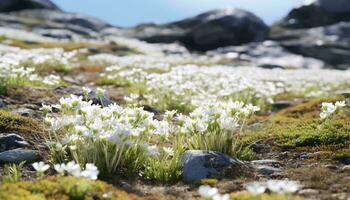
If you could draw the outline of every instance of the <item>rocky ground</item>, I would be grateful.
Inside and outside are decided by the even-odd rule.
[[[350,196],[350,126],[349,63],[350,48],[349,25],[350,3],[345,0],[335,2],[320,0],[296,8],[277,24],[269,27],[255,15],[246,11],[232,9],[211,11],[191,18],[167,24],[146,24],[127,29],[112,26],[92,17],[62,11],[49,1],[28,1],[24,4],[13,1],[0,1],[0,176],[0,199],[200,199],[198,189],[199,185],[210,185],[219,189],[220,194],[230,194],[231,199],[258,199],[244,191],[250,183],[272,180],[284,180],[297,181],[299,186],[293,195],[274,195],[271,189],[260,199],[331,199],[348,200]],[[73,94],[92,101],[94,105],[106,107],[115,103],[124,108],[134,108],[134,103],[153,115],[152,120],[162,121],[167,115],[167,111],[175,109],[181,114],[187,115],[200,106],[199,102],[223,101],[223,107],[230,107],[229,100],[239,100],[259,106],[260,110],[243,121],[239,121],[232,132],[236,133],[235,143],[239,148],[227,155],[216,151],[208,151],[187,146],[181,154],[181,175],[165,182],[155,178],[148,178],[140,174],[127,174],[125,167],[99,181],[92,181],[71,177],[58,177],[53,167],[45,173],[45,177],[39,178],[31,163],[41,161],[52,165],[56,163],[50,145],[52,134],[62,139],[69,132],[52,131],[42,106],[56,104]],[[26,162],[21,170],[22,181],[4,180],[17,174],[8,170],[9,164]],[[335,107],[332,112],[325,110],[324,102],[343,103],[347,106]],[[51,118],[58,120],[64,116],[56,107],[52,107]],[[323,119],[321,115],[327,111],[330,115]],[[236,121],[229,121],[226,125],[231,126]],[[215,104],[213,110],[222,105]],[[85,95],[86,88],[92,89]],[[174,117],[174,124],[180,120]],[[165,145],[171,144],[172,137]]]

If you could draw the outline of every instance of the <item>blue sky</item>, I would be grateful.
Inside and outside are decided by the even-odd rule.
[[[287,14],[290,9],[301,4],[304,0],[52,0],[58,5],[66,11],[77,12],[86,14],[97,17],[117,26],[132,26],[137,24],[150,22],[163,23],[177,20],[192,16],[211,9],[230,7],[245,9],[250,11],[262,18],[266,23],[270,24],[280,19]]]

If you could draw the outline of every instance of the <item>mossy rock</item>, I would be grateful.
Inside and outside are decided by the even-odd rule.
[[[1,110],[0,111],[0,131],[6,133],[15,132],[19,134],[27,140],[32,141],[43,140],[45,137],[46,132],[44,131],[43,126],[37,121],[33,119],[28,117],[24,117],[7,111]]]
[[[5,200],[44,200],[48,199],[67,200],[84,200],[107,199],[116,200],[118,199],[123,200],[146,199],[167,199],[160,197],[159,198],[153,197],[145,198],[133,194],[129,194],[101,181],[92,181],[82,178],[77,178],[69,176],[67,177],[48,177],[50,178],[34,181],[25,181],[16,183],[4,184],[0,186],[0,199]]]

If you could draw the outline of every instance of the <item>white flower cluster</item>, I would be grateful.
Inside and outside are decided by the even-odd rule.
[[[335,86],[345,83],[350,78],[350,71],[340,71],[309,69],[290,70],[272,69],[264,69],[253,67],[240,67],[220,66],[213,64],[206,67],[199,64],[191,65],[180,65],[187,62],[185,58],[183,63],[175,60],[172,62],[166,59],[156,59],[156,65],[151,57],[131,57],[127,56],[117,61],[121,63],[107,68],[107,72],[104,76],[109,80],[124,79],[130,84],[138,86],[142,83],[145,85],[146,89],[144,96],[148,104],[154,105],[168,98],[180,102],[184,104],[197,106],[203,102],[208,101],[215,101],[228,98],[244,100],[248,102],[263,100],[268,103],[273,102],[274,97],[279,94],[289,92],[302,94],[306,96],[317,96],[326,93],[334,92]],[[317,78],[313,74],[318,74]]]
[[[221,195],[218,190],[217,188],[205,185],[203,185],[199,187],[198,192],[201,197],[205,199],[218,200],[228,200],[230,199],[230,195],[228,194]]]
[[[45,64],[46,65],[55,64],[60,65],[64,65],[71,68],[70,63],[76,59],[77,51],[73,51],[67,52],[61,48],[53,48],[49,49],[45,48],[31,49],[21,49],[16,47],[12,47],[1,45],[0,48],[0,55],[2,59],[10,60],[14,63],[17,63],[23,65],[30,64],[34,66]]]
[[[80,167],[80,166],[73,161],[71,161],[66,164],[62,163],[63,164],[56,164],[54,165],[54,169],[61,175],[67,172],[67,173],[76,177],[84,177],[91,180],[96,180],[98,176],[99,172],[98,168],[93,164],[92,163],[88,163],[85,165],[85,169],[83,172]]]
[[[71,95],[69,98],[60,98],[60,104],[52,106],[60,110],[60,114],[54,117],[46,116],[45,121],[50,125],[50,131],[57,133],[63,132],[67,135],[58,143],[51,145],[55,149],[70,149],[71,152],[84,152],[81,148],[92,151],[94,153],[104,152],[103,148],[112,144],[123,149],[123,146],[141,148],[151,156],[168,155],[174,155],[173,148],[168,146],[178,134],[186,136],[183,138],[190,138],[196,135],[208,132],[215,131],[219,133],[228,133],[232,137],[236,128],[255,112],[259,110],[259,108],[250,104],[245,105],[244,103],[231,101],[225,102],[216,102],[199,107],[187,116],[179,114],[175,117],[176,111],[167,111],[164,116],[164,120],[160,121],[153,118],[154,114],[143,110],[143,108],[124,108],[118,105],[114,104],[107,107],[102,107],[98,105],[93,105],[91,101],[87,102],[80,96]],[[123,156],[118,149],[118,155],[112,155],[120,158],[107,158],[107,163],[119,161]],[[86,161],[95,163],[101,156],[93,157],[90,153]],[[53,108],[44,105],[43,109],[44,113],[50,112]],[[116,163],[111,171],[115,170],[118,167]],[[81,165],[86,163],[78,163]]]
[[[279,194],[290,194],[294,193],[299,190],[301,186],[296,182],[295,181],[275,180],[270,180],[265,183],[255,182],[251,183],[246,186],[246,190],[252,195],[255,196],[259,195],[263,193],[268,189],[271,192]]]
[[[323,119],[327,118],[333,114],[334,113],[341,108],[345,107],[346,105],[345,101],[338,101],[335,103],[327,102],[323,102],[322,105],[321,109],[320,118]]]
[[[45,76],[40,76],[37,72],[37,68],[41,66],[46,67],[49,65],[63,66],[64,68],[68,68],[71,66],[70,63],[75,57],[76,53],[75,51],[71,52],[66,52],[62,49],[37,49],[27,50],[14,47],[0,46],[0,78],[5,82],[12,83],[21,84],[21,82],[36,82],[47,85],[56,85],[60,83],[61,79],[59,76],[53,74]]]
[[[36,162],[32,164],[33,168],[38,172],[42,173],[48,170],[50,167],[49,165],[44,163],[45,162],[40,161],[42,162]]]
[[[61,110],[61,117],[55,118],[46,118],[46,121],[50,123],[52,132],[61,129],[63,129],[70,133],[68,137],[64,139],[64,143],[68,143],[75,140],[83,140],[87,138],[92,138],[96,140],[101,139],[107,139],[115,144],[130,143],[130,139],[133,137],[137,137],[150,129],[153,123],[153,114],[145,111],[141,108],[133,109],[135,108],[123,108],[115,104],[103,108],[97,105],[92,105],[92,101],[88,102],[84,101],[82,96],[71,95],[69,98],[60,98],[60,105],[53,105]]]
[[[179,120],[184,123],[182,128],[184,132],[203,132],[207,131],[208,127],[217,128],[231,132],[235,130],[243,120],[249,117],[256,112],[260,110],[260,108],[256,106],[249,104],[246,105],[242,102],[230,101],[225,102],[216,102],[208,104],[204,104],[193,111],[189,116],[179,115]]]
[[[152,70],[161,72],[165,72],[169,71],[172,67],[182,65],[191,64],[202,65],[215,64],[219,62],[221,58],[219,57],[211,57],[203,55],[202,56],[189,54],[190,53],[169,55],[159,53],[161,54],[142,55],[144,54],[137,55],[121,56],[117,56],[109,54],[99,54],[90,56],[87,58],[91,61],[103,64],[112,65],[105,70],[109,73],[116,73],[115,75],[109,78],[114,78],[119,73],[129,70],[133,69]]]
[[[73,161],[72,161],[65,164],[63,163],[54,165],[54,169],[61,175],[64,175],[65,172],[76,177],[84,177],[91,180],[96,180],[99,173],[99,171],[95,165],[90,163],[86,163],[85,170],[81,170],[80,166]],[[37,171],[37,173],[41,174],[48,170],[50,167],[49,165],[44,163],[45,162],[39,161],[41,162],[36,162],[32,164],[33,168]]]

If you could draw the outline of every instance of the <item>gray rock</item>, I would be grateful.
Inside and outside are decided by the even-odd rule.
[[[31,9],[43,9],[60,10],[57,5],[56,5],[49,0],[1,0],[0,3],[0,12],[6,12],[22,10]]]
[[[306,196],[314,195],[318,195],[320,192],[318,190],[312,189],[304,189],[302,190],[301,190],[297,193],[300,195],[308,195]]]
[[[237,159],[218,152],[211,151],[193,150],[187,150],[184,154],[181,160],[182,165],[183,169],[183,181],[188,183],[192,183],[200,181],[202,179],[211,177],[220,178],[227,176],[237,175],[242,169],[247,168],[245,163]]]
[[[18,29],[28,31],[28,27],[31,27],[30,31],[46,38],[64,39],[77,40],[86,38],[91,39],[96,38],[100,36],[100,30],[110,26],[110,25],[102,21],[92,17],[84,15],[73,13],[61,12],[53,10],[49,10],[45,9],[40,10],[36,9],[37,10],[24,10],[13,12],[0,14],[0,26],[8,28]]]
[[[308,28],[333,24],[342,21],[350,21],[350,0],[317,0],[312,3],[303,5],[294,9],[279,23],[279,27],[280,26],[291,28]]]
[[[13,111],[13,113],[23,116],[29,117],[27,116],[33,116],[35,115],[35,111],[29,108],[25,108],[21,107],[23,108],[19,108]]]
[[[337,69],[345,69],[350,68],[350,22],[340,22],[335,24],[323,27],[314,28],[297,30],[286,30],[276,33],[271,34],[271,39],[278,41],[281,46],[294,53],[302,55],[302,56],[311,57],[322,60],[328,65]]]
[[[294,105],[294,103],[290,101],[279,101],[272,103],[272,108],[275,110],[279,110],[287,108],[293,105]]]
[[[340,160],[343,164],[348,165],[350,165],[350,157],[346,158],[342,158],[344,159]]]
[[[262,166],[257,166],[256,168],[258,173],[259,173],[266,176],[270,176],[274,174],[275,173],[280,173],[283,171],[279,169],[274,167],[267,166],[261,165]]]
[[[69,39],[69,40],[79,37],[73,31],[61,29],[47,28],[48,29],[37,28],[39,29],[34,29],[33,31],[43,36],[58,39]]]
[[[334,164],[328,164],[324,166],[326,168],[332,170],[337,170],[338,168],[338,166]]]
[[[270,165],[274,166],[277,165],[281,165],[281,163],[279,161],[275,160],[254,160],[250,162],[254,165]]]
[[[90,16],[76,13],[63,12],[51,10],[26,10],[18,12],[14,13],[10,13],[19,17],[25,17],[32,18],[38,20],[44,20],[44,22],[50,22],[57,23],[65,25],[70,24],[68,25],[73,25],[97,32],[101,30],[102,29],[110,27],[110,25],[109,24],[98,19]]]
[[[0,108],[2,108],[6,107],[6,102],[5,104],[4,100],[0,99]]]
[[[350,98],[350,91],[347,91],[343,90],[345,91],[340,91],[335,94],[340,95],[346,98]]]
[[[221,10],[215,10],[204,13],[194,17],[172,23],[160,25],[152,24],[147,24],[124,31],[123,35],[133,37],[153,43],[163,43],[182,42],[188,49],[203,51],[214,49],[220,47],[234,45],[239,45],[251,42],[264,41],[269,30],[268,26],[259,18],[253,14],[249,12],[237,9],[223,9]]]
[[[249,145],[248,148],[252,149],[253,151],[254,152],[259,154],[266,153],[270,152],[271,150],[271,146],[267,144],[263,141],[261,140],[259,140]]]
[[[343,166],[342,169],[343,172],[350,172],[350,165],[345,165],[347,166]]]
[[[11,133],[12,134],[0,135],[0,152],[1,152],[13,149],[20,148],[24,147],[29,146],[29,143],[24,140],[24,138],[17,134]]]
[[[14,149],[16,150],[12,150],[1,152],[0,155],[0,163],[19,163],[23,161],[26,161],[26,163],[31,163],[39,160],[40,159],[40,155],[38,151],[33,150],[19,149]]]

